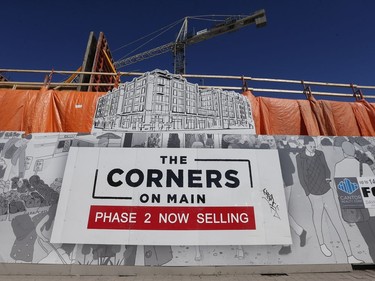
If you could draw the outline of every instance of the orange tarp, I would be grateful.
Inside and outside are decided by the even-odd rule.
[[[375,105],[363,100],[355,102],[343,102],[311,99],[305,100],[294,100],[260,97],[255,97],[249,90],[243,93],[250,101],[256,126],[257,134],[282,135],[331,135],[354,136],[375,136]],[[0,89],[0,131],[24,131],[28,133],[45,132],[90,132],[96,105],[97,99],[106,93],[48,90],[44,88],[38,90],[12,90]]]
[[[272,98],[260,97],[255,97],[249,90],[243,93],[250,101],[252,108],[257,134],[274,135],[308,135],[315,136],[319,135],[344,136],[375,136],[375,105],[371,104],[364,100],[353,102],[343,102],[323,100],[316,100],[313,97],[307,100],[293,100]]]
[[[28,133],[45,132],[90,132],[95,111],[97,99],[106,93],[90,92],[64,91],[48,90],[43,88],[39,90],[0,90],[0,131],[24,131]]]

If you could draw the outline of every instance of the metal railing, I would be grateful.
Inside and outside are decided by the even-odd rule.
[[[200,81],[213,80],[222,80],[229,84],[237,83],[242,86],[218,85],[199,85],[200,89],[213,88],[220,88],[224,90],[236,90],[240,91],[247,89],[255,93],[265,93],[274,94],[280,96],[288,94],[321,96],[330,97],[340,97],[360,99],[375,99],[375,86],[365,85],[310,81],[283,79],[262,78],[247,76],[210,75],[195,74],[183,74],[183,78],[200,79]],[[45,86],[51,89],[58,89],[60,90],[77,88],[79,86],[114,86],[114,83],[77,83],[53,82],[45,78],[43,82],[6,81],[0,81],[0,88],[10,88],[14,89],[25,88],[31,89]],[[60,75],[82,75],[123,76],[140,76],[144,74],[143,72],[120,72],[116,73],[94,72],[47,70],[4,69],[0,69],[0,73],[6,74],[13,73],[43,74],[47,76]],[[311,87],[337,88],[344,89],[348,89],[350,93],[326,91],[321,91],[311,90]],[[292,87],[298,88],[297,89],[273,88],[266,87],[269,83]],[[260,87],[248,87],[247,85],[254,82],[263,85]],[[372,94],[363,94],[362,89],[374,93]]]

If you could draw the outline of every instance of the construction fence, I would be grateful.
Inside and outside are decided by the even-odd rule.
[[[375,105],[363,99],[352,102],[317,100],[312,96],[305,100],[296,100],[262,97],[257,97],[249,90],[242,93],[249,99],[252,109],[257,134],[284,135],[310,135],[315,136],[319,135],[342,136],[375,136]],[[38,90],[28,90],[0,89],[0,131],[24,131],[28,133],[51,132],[78,132],[87,133],[91,131],[93,118],[95,111],[97,99],[107,93],[100,92],[59,91],[43,87]]]

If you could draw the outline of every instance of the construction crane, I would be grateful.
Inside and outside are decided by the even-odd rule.
[[[226,18],[226,19],[210,28],[206,28],[197,32],[194,34],[188,34],[188,17],[185,17],[181,28],[175,41],[163,45],[138,54],[120,60],[115,62],[114,66],[118,69],[131,64],[165,53],[171,51],[173,52],[174,60],[174,73],[179,74],[185,74],[186,67],[186,46],[194,44],[226,33],[236,31],[255,22],[256,27],[261,27],[265,26],[267,21],[266,19],[265,10],[260,10],[248,16],[234,16]]]

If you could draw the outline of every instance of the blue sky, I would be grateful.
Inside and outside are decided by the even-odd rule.
[[[53,1],[39,0],[31,1],[13,0],[3,2],[0,11],[0,17],[2,24],[2,37],[0,47],[0,68],[37,69],[75,70],[81,65],[90,31],[104,32],[115,60],[120,58],[138,46],[136,45],[115,51],[122,46],[186,16],[205,15],[240,15],[249,14],[260,9],[266,9],[268,23],[266,28],[257,29],[252,25],[235,32],[221,36],[187,47],[187,73],[192,74],[242,75],[255,77],[274,78],[374,85],[375,70],[375,1],[369,0],[287,1],[203,0],[180,1],[163,0],[155,1],[143,0],[125,1],[115,0],[99,1],[75,0]],[[171,52],[121,69],[121,71],[138,71],[142,72],[158,68],[173,71],[173,60]],[[142,50],[158,46],[173,41],[178,31],[178,27],[154,40]],[[197,30],[211,26],[212,23],[192,21],[189,26]],[[30,76],[10,74],[10,80],[33,80]],[[375,95],[375,91],[364,90],[365,94]],[[255,82],[248,86],[259,86]]]

